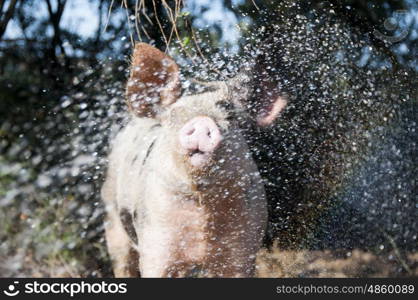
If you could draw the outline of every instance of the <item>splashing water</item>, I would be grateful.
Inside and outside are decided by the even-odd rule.
[[[345,254],[357,248],[391,256],[394,250],[417,252],[418,206],[416,179],[417,103],[412,94],[410,76],[402,71],[396,71],[382,51],[361,34],[338,19],[331,9],[304,14],[296,7],[290,6],[277,19],[277,24],[248,34],[243,53],[218,52],[207,59],[195,57],[194,61],[175,52],[187,71],[183,75],[186,89],[183,93],[196,93],[205,88],[191,81],[191,77],[206,81],[225,79],[245,70],[256,81],[262,79],[289,98],[289,106],[273,127],[261,130],[248,126],[243,126],[253,154],[265,182],[269,202],[270,222],[267,240],[275,240],[280,249],[288,251],[296,249],[342,249]],[[106,167],[109,140],[123,126],[126,115],[124,104],[124,80],[115,80],[114,73],[125,76],[128,70],[125,64],[104,62],[100,66],[77,76],[75,83],[82,83],[74,94],[62,96],[61,101],[52,110],[41,112],[43,121],[26,120],[20,129],[11,119],[3,122],[0,130],[22,135],[11,143],[1,141],[0,232],[0,270],[2,276],[106,276],[110,274],[110,264],[105,253],[103,237],[103,212],[99,193]],[[263,95],[254,87],[249,103],[250,108],[257,109],[256,100]],[[412,272],[402,265],[392,276]],[[100,74],[98,82],[86,79],[93,73]]]

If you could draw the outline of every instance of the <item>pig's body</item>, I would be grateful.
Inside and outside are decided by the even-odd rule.
[[[115,276],[122,277],[138,275],[138,271],[145,277],[248,277],[254,275],[256,254],[261,246],[267,221],[266,197],[259,173],[237,124],[248,119],[243,103],[238,100],[245,93],[237,93],[225,83],[213,84],[213,91],[193,96],[179,97],[179,76],[178,67],[172,59],[153,47],[145,44],[137,44],[133,59],[133,66],[127,89],[128,104],[133,114],[132,119],[113,141],[107,177],[102,192],[107,212],[106,235],[109,251],[113,261]],[[263,116],[258,119],[259,124],[267,124],[277,116],[279,109],[263,110]],[[279,97],[268,106],[275,107],[284,101]]]
[[[136,236],[130,236],[121,230],[119,234],[124,236],[116,244],[134,248],[139,252],[139,263],[141,275],[145,277],[189,276],[246,277],[253,275],[255,255],[261,245],[267,218],[266,205],[264,191],[257,168],[252,160],[248,149],[238,129],[229,129],[228,137],[224,137],[225,145],[219,148],[213,159],[213,165],[203,173],[191,174],[176,154],[177,150],[170,142],[173,138],[165,135],[171,133],[153,119],[134,117],[114,141],[113,150],[109,159],[109,176],[103,188],[103,196],[109,211],[117,211],[114,218],[120,218],[122,214],[129,213],[128,222],[132,221]],[[209,112],[202,104],[206,97],[215,97],[214,93],[209,93],[205,96],[186,97],[179,100],[175,107],[185,107],[181,104],[196,102],[202,110],[201,114]],[[125,266],[118,275],[123,277],[129,275]],[[138,264],[136,260],[124,264]],[[107,227],[111,230],[117,221]],[[130,224],[122,224],[125,228],[129,228]],[[224,117],[211,115],[215,119]],[[193,115],[200,112],[192,111]]]

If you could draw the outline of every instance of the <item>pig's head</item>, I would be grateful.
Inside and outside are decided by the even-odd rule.
[[[127,99],[129,108],[137,117],[155,119],[161,126],[161,135],[158,147],[167,156],[172,154],[176,163],[175,170],[183,169],[186,173],[193,174],[208,173],[208,169],[221,164],[228,164],[231,160],[242,161],[250,159],[246,143],[240,132],[238,124],[247,121],[256,123],[260,126],[268,126],[274,121],[286,104],[286,100],[275,93],[265,92],[263,98],[264,104],[255,106],[259,111],[255,116],[249,112],[247,99],[250,83],[242,75],[226,82],[216,82],[212,84],[210,91],[192,96],[180,96],[181,88],[179,77],[179,67],[172,58],[152,46],[142,43],[138,43],[135,48],[133,56],[131,73],[127,86]]]

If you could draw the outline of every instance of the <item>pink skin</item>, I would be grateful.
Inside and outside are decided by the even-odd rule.
[[[209,160],[214,152],[220,144],[222,136],[218,127],[215,122],[211,118],[204,116],[200,116],[194,118],[189,121],[180,129],[179,136],[179,140],[182,151],[190,156],[190,162],[193,166],[198,168],[204,166]]]

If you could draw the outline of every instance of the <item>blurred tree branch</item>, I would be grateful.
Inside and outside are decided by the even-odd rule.
[[[52,27],[54,32],[52,40],[51,51],[51,57],[55,58],[56,60],[56,55],[55,51],[57,47],[60,49],[61,53],[65,58],[66,55],[65,50],[62,43],[60,23],[64,10],[65,6],[67,2],[66,0],[57,0],[57,7],[55,11],[53,10],[51,0],[45,0],[47,5],[49,15]]]
[[[8,24],[12,17],[13,17],[16,5],[18,1],[19,0],[11,0],[5,12],[3,12],[3,8],[6,1],[4,0],[0,0],[0,14],[1,12],[0,19],[0,39],[1,39],[5,32]]]

